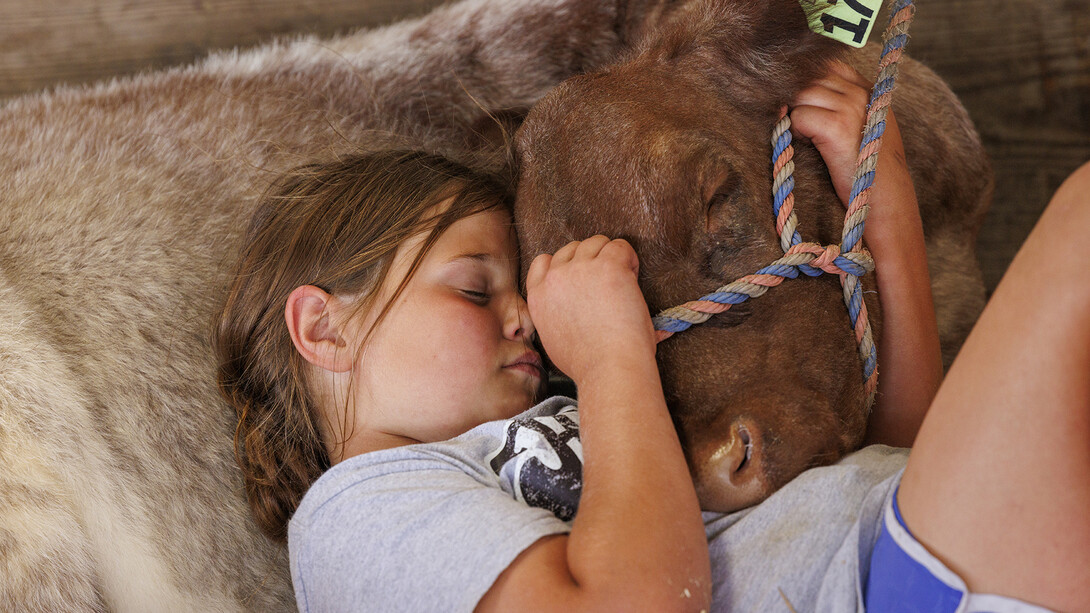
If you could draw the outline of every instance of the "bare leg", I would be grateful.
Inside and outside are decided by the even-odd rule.
[[[927,415],[910,456],[899,495],[903,518],[917,539],[966,581],[972,592],[1003,594],[1059,610],[1090,610],[1090,269],[1084,256],[1090,233],[1090,166],[1085,164],[1060,188],[1009,269],[950,370]]]

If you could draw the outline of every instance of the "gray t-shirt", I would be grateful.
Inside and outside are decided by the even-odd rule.
[[[301,611],[470,611],[516,556],[541,537],[569,532],[581,490],[582,451],[578,436],[578,414],[569,398],[552,398],[511,420],[486,423],[450,441],[407,446],[359,455],[333,466],[309,489],[289,525],[289,555],[298,605]],[[833,466],[809,470],[756,507],[726,515],[704,514],[711,553],[715,611],[862,611],[860,592],[871,549],[879,533],[882,507],[895,488],[907,451],[875,446],[857,452]]]

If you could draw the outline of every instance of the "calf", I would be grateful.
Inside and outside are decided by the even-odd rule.
[[[846,59],[865,75],[875,72],[879,50],[874,46],[849,54],[839,44],[810,32],[797,0],[708,0],[617,64],[564,82],[533,108],[515,137],[519,167],[516,212],[524,261],[597,233],[628,239],[641,257],[640,285],[653,313],[694,299],[782,257],[772,213],[771,133],[781,108],[833,58]],[[730,511],[756,503],[806,468],[832,462],[862,444],[867,418],[861,362],[836,276],[794,279],[659,344],[658,357],[666,394],[705,510]],[[991,175],[982,147],[965,111],[942,81],[924,66],[905,60],[895,103],[922,213],[945,362],[949,363],[984,304],[985,292],[974,250],[975,236],[991,197]],[[804,241],[839,243],[844,212],[818,154],[807,142],[796,145],[796,208]],[[876,339],[881,334],[881,312],[871,274],[863,280]]]

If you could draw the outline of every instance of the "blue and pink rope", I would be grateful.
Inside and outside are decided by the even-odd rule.
[[[874,263],[862,240],[877,161],[900,61],[907,43],[907,32],[915,12],[913,0],[890,0],[890,20],[883,37],[883,48],[875,85],[872,91],[840,245],[823,246],[802,241],[794,208],[794,167],[790,128],[791,122],[786,110],[773,130],[773,212],[784,256],[753,274],[734,281],[697,300],[662,311],[653,318],[659,342],[751,298],[760,296],[789,278],[797,278],[800,271],[807,276],[820,276],[823,272],[840,276],[844,299],[863,363],[864,388],[868,410],[873,405],[877,384],[877,354],[862,292],[861,276],[874,270]]]

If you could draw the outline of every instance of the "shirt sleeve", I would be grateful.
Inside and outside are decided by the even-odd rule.
[[[570,528],[547,510],[531,507],[442,460],[424,456],[384,461],[319,482],[320,491],[310,491],[289,527],[289,552],[297,601],[301,611],[472,611],[503,570],[525,549],[544,536],[568,532]]]

